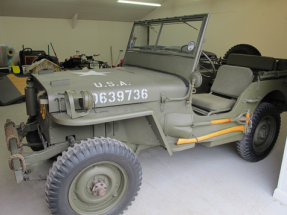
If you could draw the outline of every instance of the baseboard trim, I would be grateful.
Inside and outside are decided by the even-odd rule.
[[[278,200],[287,205],[287,192],[284,191],[280,189],[276,188],[274,192],[273,197]]]

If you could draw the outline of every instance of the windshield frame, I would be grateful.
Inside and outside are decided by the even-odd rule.
[[[157,54],[164,55],[171,55],[187,57],[193,58],[197,58],[200,49],[202,45],[203,37],[205,31],[209,16],[209,14],[198,14],[196,15],[182,16],[159,19],[145,20],[135,21],[132,29],[128,43],[126,52],[137,52]],[[193,21],[202,21],[201,27],[200,27],[195,47],[194,48],[194,52],[191,54],[172,52],[160,52],[156,51],[161,35],[162,29],[164,25],[164,24],[171,23],[180,23],[191,22]],[[155,45],[154,44],[153,50],[145,50],[131,49],[129,48],[133,37],[134,31],[136,26],[141,25],[145,25],[150,26],[154,24],[160,24],[160,28],[158,34]]]

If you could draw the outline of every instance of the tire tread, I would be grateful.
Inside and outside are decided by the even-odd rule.
[[[237,143],[237,150],[240,156],[244,159],[251,162],[257,162],[265,158],[269,153],[268,152],[265,156],[259,157],[254,155],[254,153],[252,149],[253,135],[253,131],[254,133],[256,128],[255,128],[254,126],[249,134],[245,134],[243,138],[239,141]],[[252,122],[257,122],[257,124],[260,120],[260,116],[266,112],[272,110],[276,111],[277,112],[275,107],[271,104],[269,103],[264,102],[260,103],[256,109],[252,118]],[[277,140],[279,131],[280,130],[281,122],[280,115],[279,118],[279,122],[278,120],[279,126],[278,131],[274,138],[274,144],[272,144],[270,151],[271,151],[273,147]]]
[[[223,58],[224,59],[228,59],[228,56],[233,53],[239,53],[252,55],[261,56],[261,54],[258,49],[257,50],[254,46],[247,44],[239,44],[237,45],[236,45],[230,48],[226,53]]]
[[[134,152],[128,147],[123,143],[117,140],[109,138],[99,137],[101,138],[96,138],[84,140],[81,141],[81,143],[77,144],[73,147],[69,147],[66,151],[62,153],[53,164],[49,171],[45,187],[45,198],[49,209],[52,214],[60,214],[59,209],[58,200],[58,196],[59,186],[65,177],[74,167],[76,165],[86,158],[94,156],[99,154],[110,153],[119,155],[124,157],[129,160],[129,162],[133,163],[136,170],[139,174],[136,180],[136,186],[137,188],[133,194],[129,203],[119,211],[119,214],[123,213],[132,203],[135,199],[135,196],[137,196],[140,189],[142,178],[142,171],[141,166]]]

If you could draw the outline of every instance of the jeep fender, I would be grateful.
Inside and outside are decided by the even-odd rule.
[[[125,121],[130,119],[139,118],[145,118],[148,124],[147,125],[153,132],[157,140],[157,145],[161,145],[165,147],[170,155],[172,155],[172,151],[167,141],[162,128],[158,119],[157,119],[153,110],[149,109],[142,104],[138,104],[131,107],[129,106],[121,106],[121,108],[117,107],[118,108],[112,107],[98,108],[96,114],[93,110],[86,116],[74,119],[70,118],[67,114],[51,113],[51,119],[56,123],[60,125],[69,126],[82,126],[93,125],[111,122],[116,121]],[[139,134],[138,138],[146,138],[139,132],[136,133]]]
[[[275,100],[281,101],[281,105],[282,104],[286,106],[287,94],[287,89],[286,80],[284,79],[278,79],[276,80],[268,80],[257,82],[259,81],[251,83],[249,86],[241,95],[233,108],[232,112],[237,112],[237,110],[250,109],[251,112],[254,112],[256,108],[260,102],[264,101],[272,103]],[[282,108],[285,110],[286,107]]]

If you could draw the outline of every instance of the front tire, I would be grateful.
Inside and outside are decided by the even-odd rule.
[[[142,173],[140,164],[134,152],[123,143],[114,139],[106,138],[96,138],[85,141],[81,141],[81,143],[69,148],[67,152],[63,152],[54,163],[50,171],[47,179],[45,191],[47,204],[52,214],[70,215],[75,214],[105,214],[110,215],[121,214],[131,204],[138,192],[141,184]]]
[[[268,156],[275,144],[279,133],[281,121],[280,116],[277,110],[274,105],[269,103],[263,102],[258,105],[255,111],[252,118],[252,125],[251,132],[244,135],[243,139],[237,142],[237,150],[240,156],[246,160],[252,162],[256,162],[261,160]]]

